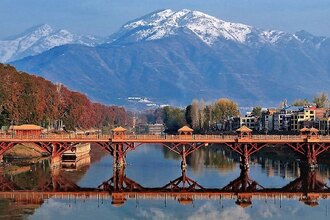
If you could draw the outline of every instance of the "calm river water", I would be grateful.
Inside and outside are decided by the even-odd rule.
[[[330,219],[330,198],[321,198],[308,205],[299,198],[252,198],[252,204],[246,205],[236,205],[237,196],[226,198],[220,196],[210,199],[198,197],[180,203],[178,198],[169,197],[149,198],[128,198],[123,204],[118,207],[112,204],[112,198],[94,198],[84,199],[67,197],[43,199],[38,202],[16,201],[12,199],[0,199],[0,219],[80,219],[181,219],[225,219],[234,220],[241,219],[245,220],[252,219],[300,219]],[[3,191],[9,191],[15,187],[22,189],[30,189],[42,191],[53,187],[57,184],[68,187],[76,184],[81,188],[96,188],[113,176],[112,157],[104,153],[93,158],[91,164],[76,170],[61,170],[51,171],[47,161],[40,162],[33,166],[26,169],[10,170],[2,169],[0,183]],[[292,191],[300,189],[306,190],[306,185],[316,188],[323,184],[329,185],[330,170],[327,165],[322,165],[314,172],[303,175],[303,171],[296,160],[287,155],[276,155],[272,153],[265,153],[252,158],[248,175],[249,182],[257,183],[258,188],[281,188],[287,186],[285,191]],[[125,175],[131,182],[137,183],[145,188],[159,188],[182,176],[179,157],[157,145],[142,145],[135,151],[128,153]],[[224,152],[221,147],[213,147],[195,152],[188,160],[186,176],[197,183],[205,189],[221,189],[231,183],[235,183],[241,172],[234,152]],[[247,180],[247,175],[243,179]]]

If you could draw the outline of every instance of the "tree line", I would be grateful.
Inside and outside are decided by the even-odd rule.
[[[60,85],[56,85],[42,78],[22,72],[18,72],[14,67],[4,64],[0,64],[0,126],[8,126],[12,124],[23,124],[27,123],[48,126],[52,121],[61,120],[67,129],[73,130],[77,128],[85,129],[92,128],[99,128],[102,126],[126,125],[129,121],[128,115],[123,107],[109,106],[91,102],[85,95],[71,91],[64,86]]]
[[[146,112],[140,116],[144,122],[151,123],[164,123],[167,133],[177,133],[178,129],[185,125],[189,126],[193,129],[195,133],[204,133],[209,132],[215,129],[216,124],[220,121],[228,119],[231,117],[239,116],[239,109],[237,103],[229,99],[225,98],[222,98],[214,102],[208,104],[201,100],[202,101],[195,100],[189,105],[185,108],[181,108],[169,106]]]

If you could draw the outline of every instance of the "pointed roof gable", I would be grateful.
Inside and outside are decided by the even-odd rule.
[[[181,132],[193,132],[194,130],[187,126],[184,126],[177,131]]]
[[[239,132],[252,132],[252,130],[245,125],[244,125],[235,131]]]
[[[123,132],[127,130],[127,129],[124,128],[120,126],[118,127],[117,127],[111,130],[114,132]]]
[[[300,128],[300,132],[304,132],[309,131],[311,130],[305,127],[301,129]]]
[[[253,204],[251,203],[253,202],[247,201],[243,201],[245,202],[241,201],[238,201],[235,203],[243,208],[245,208]]]
[[[313,132],[317,133],[319,130],[313,127],[309,129],[311,131],[309,132]]]

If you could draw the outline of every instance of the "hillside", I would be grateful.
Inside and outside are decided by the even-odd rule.
[[[18,72],[15,68],[9,65],[0,64],[0,126],[4,125],[30,123],[37,124],[47,127],[51,123],[57,120],[62,120],[67,129],[84,128],[99,128],[102,126],[107,126],[124,125],[128,123],[129,119],[124,108],[113,106],[107,106],[89,101],[87,97],[80,93],[71,91],[61,85],[56,85],[42,78],[22,72]]]

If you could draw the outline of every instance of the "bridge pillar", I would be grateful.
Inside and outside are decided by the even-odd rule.
[[[247,144],[244,144],[243,151],[241,155],[240,156],[240,168],[243,170],[248,170],[249,168],[249,157],[248,148]]]
[[[51,166],[52,168],[56,168],[61,166],[62,159],[60,155],[55,155],[53,156],[52,154],[51,161]]]
[[[53,143],[52,146],[53,147],[51,157],[51,165],[53,168],[58,167],[62,166],[61,165],[61,155],[59,154],[58,153],[60,147],[57,143]]]
[[[182,154],[181,152],[182,156],[181,169],[184,170],[186,170],[187,165],[186,160],[186,153],[185,146],[183,143]]]
[[[307,146],[306,157],[307,166],[308,165],[310,169],[314,169],[317,168],[318,164],[317,166],[317,157],[315,149],[315,144],[309,144],[308,142]]]
[[[123,145],[122,143],[117,143],[119,144],[115,144],[113,154],[113,166],[116,168],[121,168],[126,166],[126,162],[124,150]]]
[[[3,162],[3,154],[0,154],[0,164],[4,163]]]

